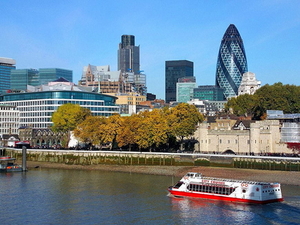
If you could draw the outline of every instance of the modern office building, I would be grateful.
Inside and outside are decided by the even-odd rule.
[[[40,68],[39,70],[33,69],[16,69],[11,71],[10,78],[11,86],[10,84],[10,89],[14,91],[26,91],[27,89],[27,85],[30,85],[35,86],[47,84],[52,81],[60,78],[61,77],[71,82],[72,82],[73,78],[72,79],[73,74],[74,73],[70,70],[55,68]]]
[[[135,36],[131,35],[122,35],[121,39],[121,43],[119,44],[118,55],[118,70],[121,70],[122,73],[132,72],[135,74],[139,74],[140,72],[140,48],[139,46],[135,46]]]
[[[176,85],[178,81],[179,78],[188,77],[192,77],[194,76],[193,67],[193,62],[186,60],[173,60],[171,61],[166,61],[165,64],[165,99],[166,103],[169,103],[173,101],[176,101]]]
[[[27,85],[30,85],[35,86],[40,85],[39,73],[38,70],[34,69],[16,69],[11,71],[10,80],[11,86],[10,84],[10,89],[14,91],[23,91],[27,90]]]
[[[120,113],[119,106],[116,105],[116,97],[82,90],[76,86],[74,84],[63,79],[60,79],[50,83],[49,87],[42,86],[35,91],[31,92],[17,93],[7,93],[0,96],[0,104],[11,105],[16,107],[16,109],[20,111],[20,126],[36,128],[48,128],[52,125],[51,118],[52,114],[56,111],[59,106],[68,103],[78,104],[83,107],[90,109],[93,115],[98,116],[109,116],[115,113]]]
[[[72,70],[63,69],[59,68],[40,68],[39,70],[39,74],[40,84],[47,84],[52,81],[60,78],[61,77],[71,82],[73,82],[73,74]]]
[[[0,61],[0,78],[1,76],[0,83],[0,92],[2,92],[10,89],[10,78],[11,70],[13,70],[17,67],[15,67],[16,62],[14,59],[6,58],[2,58],[1,56]]]
[[[246,55],[242,39],[235,25],[230,24],[225,33],[221,42],[221,43],[218,55],[216,73],[216,86],[220,87],[224,89],[224,98],[227,99],[238,95],[238,89],[240,85],[242,78],[243,74],[248,71]]]
[[[118,68],[121,72],[121,76],[119,80],[120,81],[121,93],[126,93],[124,90],[124,86],[127,86],[129,82],[132,87],[132,91],[136,92],[142,95],[146,95],[147,93],[146,80],[146,76],[140,68],[140,47],[135,45],[135,36],[131,35],[122,35],[121,39],[121,43],[119,44],[118,55]]]
[[[186,103],[192,99],[193,99],[194,91],[194,90],[197,86],[195,77],[182,77],[184,78],[179,78],[177,83],[176,86],[176,101],[182,103],[182,102]]]
[[[224,99],[224,94],[223,96],[224,89],[216,86],[214,85],[201,85],[203,86],[198,86],[198,87],[194,89],[194,96],[192,96],[196,99],[214,101],[223,101]]]

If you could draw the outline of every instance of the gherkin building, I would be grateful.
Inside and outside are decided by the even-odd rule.
[[[248,72],[247,61],[245,51],[242,39],[235,25],[230,24],[225,33],[221,42],[221,43],[218,55],[216,73],[216,86],[224,89],[224,99],[228,99],[234,97],[238,95],[238,89],[240,85],[242,79],[243,73]]]

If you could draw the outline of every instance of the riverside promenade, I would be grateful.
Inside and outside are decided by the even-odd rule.
[[[27,165],[28,169],[48,168],[65,169],[99,170],[162,175],[168,175],[180,177],[184,175],[187,171],[199,172],[207,176],[255,181],[278,182],[283,184],[300,185],[300,157],[282,157],[260,156],[221,155],[174,153],[137,152],[115,151],[87,151],[65,150],[55,150],[27,149]],[[6,149],[6,154],[15,157],[20,162],[22,155],[22,149]],[[245,168],[240,166],[248,166]],[[255,168],[261,166],[263,168]]]

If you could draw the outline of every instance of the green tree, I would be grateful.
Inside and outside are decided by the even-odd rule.
[[[66,148],[68,144],[70,139],[70,132],[74,130],[78,124],[85,120],[86,117],[91,115],[91,113],[89,109],[81,107],[80,105],[76,104],[67,103],[58,107],[57,111],[53,113],[51,119],[54,125],[50,128],[55,132],[63,132],[67,133],[67,140],[65,145]]]
[[[256,96],[257,100],[255,111],[255,119],[263,119],[265,116],[267,110],[281,110],[285,113],[300,113],[300,86],[290,85],[284,85],[280,82],[272,85],[265,85],[256,91],[254,95]]]
[[[257,99],[256,96],[247,94],[243,94],[235,98],[230,98],[225,105],[225,111],[228,112],[232,113],[239,116],[245,116],[245,117],[253,115],[255,111],[257,103]]]

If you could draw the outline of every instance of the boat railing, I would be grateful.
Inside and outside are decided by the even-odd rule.
[[[249,181],[245,180],[241,180],[227,179],[223,178],[207,177],[202,177],[202,179],[204,179],[218,181],[230,182],[235,183],[244,183],[256,185],[270,185],[270,183],[265,182]]]

